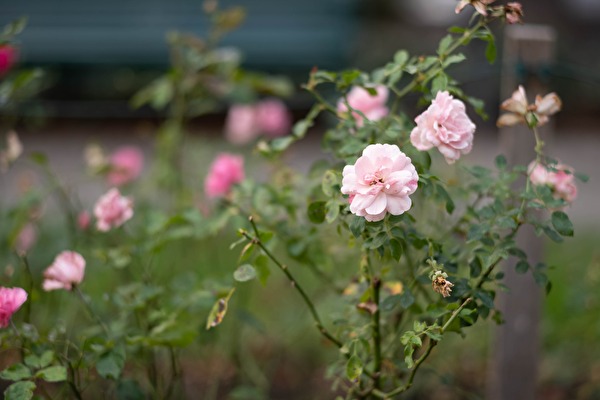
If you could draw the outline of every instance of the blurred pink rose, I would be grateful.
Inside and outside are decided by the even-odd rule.
[[[389,111],[386,105],[389,93],[388,92],[388,88],[382,85],[378,85],[373,88],[376,92],[376,95],[371,95],[367,90],[362,87],[356,86],[352,88],[346,97],[348,105],[353,109],[362,112],[366,118],[372,121],[377,121],[385,117]],[[337,108],[338,114],[346,114],[349,110],[343,98],[338,101]],[[352,113],[358,127],[360,127],[364,125],[363,117],[356,112]]]
[[[243,157],[225,153],[220,153],[211,165],[204,186],[206,195],[210,198],[222,197],[229,193],[231,186],[244,180],[245,176],[244,172]]]
[[[396,145],[382,144],[374,144],[366,147],[354,165],[344,166],[341,192],[351,197],[350,211],[358,216],[364,216],[367,221],[378,221],[383,219],[388,211],[391,215],[399,215],[410,209],[412,203],[409,195],[416,191],[418,184],[418,176],[414,166],[411,161]]]
[[[16,287],[17,288],[12,288],[0,287],[0,328],[5,328],[9,325],[12,316],[22,305],[27,300],[28,294],[24,289]]]
[[[577,196],[577,188],[575,184],[574,169],[564,164],[554,164],[549,166],[545,166],[534,161],[530,163],[528,169],[529,177],[533,185],[539,186],[548,185],[552,190],[555,198],[561,198],[570,204]]]
[[[128,183],[136,179],[141,173],[143,169],[144,159],[143,154],[139,148],[131,146],[122,146],[112,153],[109,160],[110,170],[107,176],[108,183],[112,186],[120,186]]]
[[[12,46],[8,45],[0,45],[0,76],[6,74],[13,66],[16,62],[18,57],[18,52],[16,48]]]
[[[133,217],[133,201],[128,197],[122,196],[117,188],[112,188],[105,194],[99,198],[94,208],[94,215],[97,221],[96,224],[98,230],[106,232],[113,228],[119,227],[125,222]]]
[[[84,210],[79,213],[78,218],[78,227],[82,230],[87,230],[89,227],[91,221],[91,217],[89,213],[89,212]]]
[[[79,253],[72,251],[64,251],[58,254],[53,262],[44,272],[43,290],[48,291],[59,289],[71,290],[73,286],[81,283],[84,277],[86,261]]]
[[[259,131],[269,137],[276,137],[285,135],[290,132],[291,122],[291,116],[285,104],[281,100],[274,98],[266,99],[258,103],[256,107],[256,119]]]
[[[255,139],[259,133],[259,127],[257,123],[257,114],[255,106],[251,105],[241,105],[237,104],[230,107],[225,122],[225,135],[227,140],[231,143],[237,145],[241,145],[246,144]]]
[[[447,163],[451,164],[460,158],[462,154],[468,154],[472,149],[473,137],[476,127],[466,114],[464,103],[454,98],[447,91],[439,91],[427,110],[415,118],[417,126],[412,130],[410,138],[413,145],[420,151],[428,150],[435,146],[445,158]]]
[[[29,250],[35,243],[37,239],[37,231],[33,223],[29,222],[22,228],[17,237],[16,243],[15,245],[16,249],[19,254],[27,253]]]

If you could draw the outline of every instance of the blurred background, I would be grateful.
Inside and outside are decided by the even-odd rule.
[[[17,130],[27,152],[41,151],[47,154],[54,168],[66,183],[85,187],[80,199],[90,204],[103,191],[98,183],[88,182],[83,172],[83,148],[92,141],[109,149],[124,144],[136,144],[151,160],[156,130],[166,115],[149,107],[132,108],[131,97],[169,67],[169,55],[166,36],[172,30],[204,36],[208,25],[200,0],[106,0],[102,1],[60,0],[0,0],[0,26],[22,16],[28,16],[27,28],[20,36],[19,67],[42,67],[46,72],[40,97],[1,117],[20,120]],[[555,60],[533,72],[509,66],[522,81],[532,74],[563,99],[564,109],[556,117],[553,137],[548,140],[551,154],[591,177],[588,184],[580,184],[579,197],[568,211],[576,227],[575,237],[559,250],[548,244],[546,255],[549,265],[560,266],[550,272],[554,286],[544,303],[539,399],[600,399],[600,293],[597,289],[600,282],[600,218],[595,201],[600,195],[600,27],[600,0],[523,0],[526,24],[548,24],[556,30]],[[311,106],[311,98],[299,88],[313,66],[322,69],[364,68],[368,70],[386,63],[399,48],[406,48],[411,54],[432,53],[449,25],[468,23],[468,13],[454,15],[454,0],[314,0],[292,1],[268,0],[223,1],[222,6],[241,5],[248,15],[240,28],[225,37],[222,45],[240,48],[245,69],[290,77],[297,91],[285,101],[298,120]],[[491,329],[491,321],[466,342],[458,338],[435,358],[437,373],[432,369],[422,377],[414,398],[459,399],[484,398]],[[465,52],[470,60],[451,71],[468,94],[484,99],[490,118],[485,121],[471,113],[478,127],[474,150],[466,161],[490,166],[498,150],[498,133],[494,123],[501,100],[500,82],[503,32],[496,30],[500,58],[492,66],[484,59],[484,45],[474,42]],[[197,153],[207,165],[216,149],[228,148],[221,135],[228,104],[222,104],[213,112],[192,121],[191,132],[197,139]],[[320,355],[297,351],[284,363],[289,370],[300,369],[303,380],[285,369],[281,371],[292,390],[309,381],[317,393],[328,386],[318,379],[323,371],[310,372]],[[302,169],[321,155],[316,151],[328,121],[323,120],[311,131],[309,137],[290,153],[286,161]],[[28,177],[26,168],[17,167],[0,182],[0,201],[8,204],[18,198],[18,186]],[[263,348],[265,357],[272,356],[273,349]],[[200,188],[203,171],[196,171]],[[286,324],[271,317],[276,327]],[[407,114],[416,115],[414,110],[406,109]]]

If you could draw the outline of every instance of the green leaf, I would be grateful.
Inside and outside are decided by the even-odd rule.
[[[332,199],[326,202],[326,211],[325,220],[329,223],[330,223],[334,222],[337,218],[339,214],[340,206],[338,202],[334,199]]]
[[[451,55],[444,60],[443,65],[444,67],[448,67],[450,65],[464,61],[466,58],[465,54],[460,53]]]
[[[399,299],[400,303],[401,306],[405,309],[407,309],[414,303],[415,299],[410,290],[406,289],[405,289],[405,291],[401,294]]]
[[[235,290],[235,288],[232,288],[225,297],[218,299],[213,306],[209,315],[207,319],[206,329],[208,330],[217,326],[223,321],[223,319],[226,314],[228,306],[228,303],[231,297]]]
[[[32,376],[30,369],[25,365],[21,363],[17,363],[10,366],[0,372],[0,378],[7,380],[16,381],[29,378]]]
[[[543,229],[544,233],[553,241],[557,243],[559,243],[563,242],[563,238],[554,230],[548,226],[544,226]]]
[[[356,355],[352,355],[348,360],[346,366],[346,374],[348,378],[353,381],[360,377],[362,373],[363,369],[363,365],[361,359]]]
[[[255,269],[252,265],[248,264],[244,264],[240,266],[234,271],[234,272],[233,276],[236,281],[241,282],[245,282],[256,278],[257,277],[257,273]]]
[[[261,254],[261,255],[257,256],[253,263],[255,267],[258,278],[262,285],[265,285],[267,280],[271,273],[270,269],[268,266],[269,261],[266,255]]]
[[[490,40],[488,40],[486,48],[485,53],[486,58],[489,63],[492,64],[495,62],[497,55],[497,51],[494,39],[493,38]]]
[[[334,192],[334,186],[339,184],[338,176],[336,172],[332,170],[329,170],[324,173],[322,180],[322,184],[321,186],[324,194],[329,197],[333,196]]]
[[[118,382],[117,387],[117,398],[120,400],[143,400],[146,398],[142,390],[139,385],[135,380],[129,379],[123,379]]]
[[[569,218],[567,214],[561,211],[556,211],[552,213],[551,218],[553,227],[563,236],[573,236],[574,232],[572,223]]]
[[[408,60],[409,59],[409,55],[407,51],[405,50],[401,50],[397,52],[396,52],[394,56],[394,63],[400,66],[404,65]]]
[[[310,204],[308,208],[307,214],[310,221],[316,224],[324,223],[326,215],[325,201],[318,201]]]
[[[521,260],[516,264],[515,268],[517,272],[522,274],[526,273],[529,269],[530,267],[529,263],[525,260]]]
[[[59,382],[66,381],[67,377],[67,372],[65,366],[56,365],[58,366],[51,366],[43,369],[37,372],[35,376],[47,382]]]
[[[28,400],[32,398],[34,391],[36,387],[35,383],[30,381],[22,381],[11,384],[4,392],[4,400]]]
[[[442,38],[439,44],[437,51],[438,55],[442,55],[449,47],[451,44],[453,40],[453,36],[449,34]]]
[[[431,87],[431,92],[433,93],[437,93],[437,92],[446,90],[446,89],[448,85],[448,76],[442,72],[441,72],[432,80]]]
[[[399,261],[401,257],[403,252],[403,248],[402,243],[398,240],[394,238],[389,241],[390,251],[393,258],[397,261]]]
[[[96,369],[99,375],[104,378],[107,379],[117,380],[120,376],[123,368],[125,364],[125,350],[123,346],[119,346],[112,349],[108,352],[101,356],[96,365]]]
[[[504,155],[498,155],[495,159],[495,163],[498,169],[505,169],[507,165],[507,161]]]
[[[364,231],[366,222],[364,218],[362,217],[355,216],[351,216],[351,220],[349,226],[350,230],[354,236],[354,237],[358,238],[362,233]]]

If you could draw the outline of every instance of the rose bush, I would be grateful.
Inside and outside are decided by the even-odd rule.
[[[222,11],[214,1],[205,2],[206,13],[213,22],[208,41],[177,33],[169,35],[172,68],[134,96],[133,105],[149,104],[169,115],[159,129],[148,187],[141,190],[137,179],[143,168],[143,154],[129,146],[107,157],[97,144],[86,148],[85,158],[91,174],[104,176],[112,187],[92,205],[82,204],[76,193],[55,175],[47,158],[38,152],[29,155],[49,184],[10,210],[7,258],[20,269],[8,278],[25,289],[0,289],[0,326],[5,328],[14,322],[14,331],[1,330],[2,346],[15,350],[0,377],[13,382],[5,392],[7,398],[30,399],[35,395],[51,398],[182,398],[186,394],[184,365],[192,359],[217,381],[210,392],[217,396],[222,377],[236,365],[241,372],[224,386],[234,396],[268,397],[270,383],[261,374],[261,365],[246,338],[249,328],[266,337],[269,324],[252,315],[251,307],[278,310],[286,291],[294,291],[306,311],[274,316],[282,324],[310,319],[322,343],[300,331],[298,335],[325,347],[332,393],[349,398],[395,398],[412,388],[419,371],[449,334],[469,335],[470,327],[485,320],[503,321],[493,301],[503,278],[500,269],[507,258],[516,257],[519,272],[531,271],[538,284],[549,287],[543,262],[532,265],[514,238],[526,224],[555,241],[574,234],[566,209],[576,196],[575,171],[545,155],[539,129],[561,107],[560,99],[553,92],[529,104],[521,87],[501,106],[506,112],[497,125],[527,124],[537,142],[531,166],[511,166],[499,155],[493,168],[461,164],[476,143],[476,125],[468,114],[485,115],[481,101],[466,95],[451,75],[452,67],[466,59],[459,49],[475,39],[486,41],[491,62],[496,49],[489,25],[495,21],[518,22],[524,13],[519,3],[497,4],[493,1],[465,0],[457,4],[457,13],[474,7],[474,16],[466,27],[453,27],[432,56],[417,56],[400,49],[387,64],[372,71],[325,71],[314,68],[303,88],[317,99],[307,115],[291,127],[291,115],[282,101],[271,97],[289,94],[290,83],[242,69],[237,53],[216,46],[219,38],[242,22],[244,12],[236,7]],[[228,107],[223,137],[237,147],[257,141],[256,150],[276,165],[252,175],[242,155],[219,152],[209,166],[200,165],[188,145],[187,124],[191,118]],[[324,157],[304,174],[293,170],[279,157],[306,135],[321,113],[333,119],[323,137]],[[39,221],[45,200],[51,193],[59,200],[67,234],[54,236],[50,260],[38,241],[18,237]],[[22,153],[13,137],[3,154],[3,168],[9,169]],[[212,352],[231,353],[231,364],[197,362],[196,356]],[[428,107],[417,116],[405,102],[409,93]],[[271,295],[273,270],[291,284]],[[232,230],[239,235],[227,253],[219,246]],[[255,280],[266,286],[268,295],[248,295]],[[69,314],[53,304],[58,299],[71,307]],[[193,178],[198,170],[206,173],[203,181]],[[447,178],[450,167],[456,179]]]

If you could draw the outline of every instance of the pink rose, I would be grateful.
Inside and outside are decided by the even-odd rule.
[[[91,219],[90,215],[88,211],[83,211],[79,213],[78,218],[78,227],[82,230],[87,230],[89,227],[91,220]]]
[[[245,176],[244,172],[243,157],[225,153],[220,153],[211,165],[205,181],[205,193],[210,198],[222,197],[229,193],[233,185],[244,180]]]
[[[9,325],[12,316],[22,305],[27,300],[28,294],[23,288],[12,288],[0,287],[0,328],[5,328]]]
[[[399,215],[410,209],[412,203],[409,195],[416,191],[418,183],[418,176],[414,166],[409,158],[395,145],[383,144],[374,144],[366,147],[354,165],[344,166],[341,192],[351,197],[350,211],[358,216],[364,216],[367,221],[378,221],[383,219],[388,211],[391,215]]]
[[[472,150],[473,136],[476,127],[466,114],[464,103],[454,98],[447,91],[439,91],[427,110],[415,118],[417,126],[412,130],[410,138],[413,145],[420,151],[428,150],[435,146],[445,158],[447,163],[451,164],[460,158],[462,154],[467,154]]]
[[[551,188],[555,198],[561,198],[570,204],[577,196],[577,188],[575,184],[575,178],[573,168],[563,164],[554,164],[549,166],[545,166],[534,161],[530,163],[528,168],[529,178],[532,183],[537,186],[547,185]]]
[[[37,239],[37,231],[33,223],[29,222],[22,228],[17,237],[16,243],[15,245],[16,249],[19,254],[27,253],[29,250],[35,243]]]
[[[521,23],[523,15],[522,5],[517,2],[509,2],[505,7],[505,14],[506,22],[509,24]]]
[[[16,62],[18,57],[18,52],[16,48],[12,46],[8,45],[2,45],[0,48],[0,76],[6,74],[13,66]]]
[[[110,157],[109,162],[110,170],[107,176],[108,183],[112,186],[120,186],[128,183],[136,179],[141,173],[143,169],[144,157],[139,148],[131,146],[124,146],[117,149]]]
[[[364,87],[354,86],[346,96],[347,102],[350,108],[362,112],[367,119],[373,121],[378,121],[385,117],[389,111],[386,105],[388,97],[388,88],[382,85],[378,85],[373,88],[377,94],[371,95]],[[338,114],[345,114],[349,112],[348,107],[343,99],[339,99],[337,106]],[[362,127],[364,124],[363,117],[356,112],[352,113],[358,127]]]
[[[64,251],[58,254],[53,262],[44,272],[43,290],[48,291],[59,289],[71,290],[73,286],[81,283],[84,277],[86,261],[79,253],[72,251]]]
[[[270,137],[275,137],[282,136],[289,133],[291,125],[291,117],[287,108],[283,102],[275,98],[266,99],[258,103],[256,109],[256,119],[259,130],[267,136]]]
[[[240,104],[230,106],[225,123],[225,135],[227,140],[231,143],[237,145],[241,145],[246,144],[255,139],[259,133],[259,128],[257,122],[257,115],[255,107],[251,105],[238,105]]]
[[[94,215],[96,218],[97,230],[105,232],[122,225],[122,224],[133,217],[133,201],[128,197],[122,196],[117,188],[112,188],[105,194],[99,198],[94,208]]]

